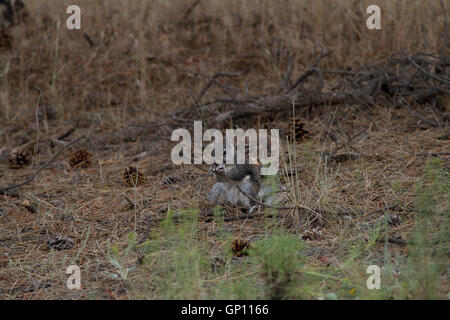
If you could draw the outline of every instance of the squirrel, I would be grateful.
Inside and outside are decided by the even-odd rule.
[[[212,188],[208,197],[208,202],[218,204],[229,204],[250,209],[253,205],[252,201],[249,197],[253,199],[257,199],[261,188],[261,179],[259,166],[247,164],[237,165],[222,165],[213,166],[211,170],[218,182]],[[244,195],[237,187],[238,187],[249,196]]]
[[[212,204],[230,204],[237,207],[241,207],[249,210],[251,214],[257,207],[261,203],[270,205],[275,200],[272,196],[274,192],[272,187],[265,185],[262,181],[260,169],[259,165],[247,164],[231,165],[222,164],[212,166],[210,170],[218,181],[212,188],[208,197],[208,202]],[[255,200],[260,203],[255,203]],[[243,191],[242,193],[239,189]]]

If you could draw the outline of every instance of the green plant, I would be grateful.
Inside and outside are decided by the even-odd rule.
[[[444,161],[438,159],[434,159],[427,163],[423,177],[416,183],[415,226],[409,246],[407,263],[402,277],[404,280],[402,284],[403,291],[400,296],[402,298],[434,299],[443,294],[445,290],[442,283],[443,277],[447,271],[449,261],[447,252],[449,244],[449,213],[448,206],[450,191],[450,179],[448,179],[448,169],[444,165]]]
[[[280,233],[268,237],[255,244],[255,249],[250,252],[256,259],[255,263],[258,265],[260,275],[266,284],[267,298],[276,299],[289,298],[290,293],[296,282],[296,278],[300,275],[303,263],[301,254],[304,248],[303,242],[297,237]]]
[[[127,280],[128,274],[136,268],[132,267],[125,267],[126,260],[130,255],[131,252],[135,249],[137,236],[135,232],[127,234],[127,245],[121,253],[117,245],[113,245],[110,249],[110,253],[108,258],[110,263],[117,269],[116,273],[110,273],[109,275],[111,279],[115,279],[119,278],[122,280]]]

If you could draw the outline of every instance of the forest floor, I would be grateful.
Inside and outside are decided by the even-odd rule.
[[[346,16],[347,2],[336,2],[344,24],[325,31],[317,27],[318,14],[298,21],[269,0],[253,8],[245,4],[240,17],[234,1],[200,3],[191,9],[187,2],[174,1],[173,7],[152,3],[154,11],[142,0],[131,8],[122,0],[105,9],[95,3],[83,17],[82,31],[65,30],[65,1],[28,2],[28,18],[8,30],[12,45],[1,52],[0,169],[0,189],[25,181],[57,154],[55,159],[24,186],[0,194],[0,299],[435,299],[449,299],[448,244],[450,178],[449,96],[443,96],[433,102],[410,106],[412,111],[387,105],[369,106],[354,104],[323,105],[296,110],[296,117],[303,119],[308,134],[298,141],[291,139],[287,131],[292,115],[288,112],[267,118],[262,115],[226,124],[230,128],[279,128],[282,137],[280,169],[275,179],[287,190],[286,205],[301,204],[299,208],[287,210],[262,209],[252,216],[233,208],[207,208],[206,197],[215,180],[208,175],[209,165],[173,165],[171,134],[174,129],[193,126],[173,120],[173,112],[192,104],[192,92],[199,92],[208,79],[217,72],[240,73],[236,78],[217,80],[217,86],[207,92],[203,101],[215,98],[224,91],[247,90],[250,95],[276,91],[288,62],[285,51],[296,52],[293,74],[301,74],[314,59],[318,45],[336,51],[318,64],[320,68],[357,70],[361,65],[384,61],[402,45],[414,53],[423,39],[419,31],[412,37],[401,35],[395,17],[414,14],[406,1],[400,1],[388,23],[395,31],[380,31],[381,41],[367,31],[364,19],[354,22],[360,5],[348,5],[354,14]],[[13,150],[26,148],[33,154],[30,164],[13,169],[7,159]],[[124,170],[132,165],[145,175],[144,183],[131,187],[124,185]],[[81,270],[81,290],[68,290],[66,268],[76,264]],[[369,290],[367,269],[371,264],[381,267],[381,290]],[[86,149],[92,156],[89,166],[71,166],[70,159],[74,151]],[[291,2],[292,9],[315,13],[326,7],[327,1],[317,1],[314,8],[308,1]],[[420,16],[426,26],[443,14],[438,3]],[[439,51],[441,27],[429,33],[428,51]],[[243,238],[250,244],[242,255],[232,251],[234,239]],[[325,92],[338,83],[337,75],[326,75]],[[62,147],[85,134],[84,138],[58,154]],[[326,160],[340,142],[334,161]],[[417,117],[418,113],[438,125],[431,125]],[[338,33],[342,44],[332,47]],[[300,34],[289,34],[296,23]],[[84,11],[92,2],[81,1]]]

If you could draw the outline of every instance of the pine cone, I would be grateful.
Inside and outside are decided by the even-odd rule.
[[[295,119],[289,123],[289,136],[294,140],[295,138],[295,141],[300,142],[304,140],[307,136],[309,132],[306,128],[306,124],[303,120],[299,119]]]
[[[92,161],[91,154],[85,149],[79,149],[81,150],[74,151],[70,156],[69,163],[72,168],[79,167],[86,168],[90,165]]]
[[[38,209],[37,210],[36,206],[32,205],[29,201],[30,200],[24,200],[22,203],[23,206],[31,213],[36,213]]]
[[[14,169],[18,169],[23,167],[23,166],[27,165],[31,162],[32,156],[31,152],[27,149],[23,148],[25,149],[16,149],[12,151],[11,152],[8,157],[8,162],[10,167]]]
[[[8,31],[4,28],[1,28],[0,31],[0,49],[4,50],[8,50],[12,48],[12,38]]]
[[[302,235],[302,239],[305,240],[320,240],[322,237],[322,233],[321,231],[314,228],[310,230],[305,230]]]
[[[392,226],[397,227],[401,224],[402,221],[400,216],[396,214],[388,214],[387,218],[387,223]],[[386,221],[385,222],[386,217],[384,215],[380,215],[377,219],[378,222],[382,224],[384,224]]]
[[[396,227],[400,225],[401,223],[401,219],[399,215],[395,214],[390,214],[388,217],[388,224]]]
[[[171,176],[167,176],[162,179],[161,184],[164,186],[176,183],[178,181],[176,177]]]
[[[387,223],[392,226],[397,227],[401,224],[401,218],[399,215],[395,214],[388,214],[387,219]],[[381,223],[384,224],[386,219],[384,215],[380,215],[377,220]]]
[[[75,243],[71,238],[68,238],[57,236],[55,238],[51,239],[47,239],[47,244],[49,249],[58,250],[56,251],[64,250],[68,250],[74,247]]]
[[[231,250],[237,255],[235,256],[241,257],[248,254],[247,250],[250,248],[250,241],[246,239],[238,237],[233,240]]]
[[[132,187],[144,184],[145,182],[145,176],[142,171],[141,171],[135,167],[129,166],[131,167],[126,168],[123,175],[123,180],[125,185],[129,187]]]

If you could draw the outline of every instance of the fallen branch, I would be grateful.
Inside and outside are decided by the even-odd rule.
[[[56,160],[59,155],[65,150],[68,148],[81,140],[87,136],[85,135],[82,136],[64,146],[57,151],[54,156],[43,165],[37,169],[33,175],[29,178],[22,182],[8,187],[2,188],[0,188],[0,194],[2,194],[8,191],[14,190],[19,188],[29,183],[44,169],[49,166],[52,162]]]
[[[195,0],[189,7],[186,11],[183,17],[183,20],[187,20],[192,12],[197,6],[200,2],[200,0]]]
[[[401,238],[388,237],[387,239],[387,242],[395,244],[398,244],[402,246],[407,246],[407,242]],[[376,241],[380,243],[384,243],[386,240],[385,238],[380,238],[376,240]]]
[[[404,109],[405,108],[411,112],[413,114],[420,120],[434,127],[439,127],[439,124],[434,121],[426,119],[426,118],[422,116],[414,110],[408,106],[406,105],[404,105]]]
[[[319,215],[319,213],[318,213],[312,209],[306,206],[298,204],[299,205],[291,206],[283,206],[281,207],[268,205],[261,202],[255,199],[242,190],[239,186],[236,185],[236,188],[245,196],[249,199],[256,204],[267,208],[279,210],[287,210],[300,209],[304,209],[309,211],[317,215]]]
[[[448,85],[450,85],[450,81],[447,80],[431,73],[425,70],[414,61],[406,50],[402,46],[402,51],[403,51],[407,58],[410,62],[412,64],[420,71],[431,78],[435,80],[439,81]]]

